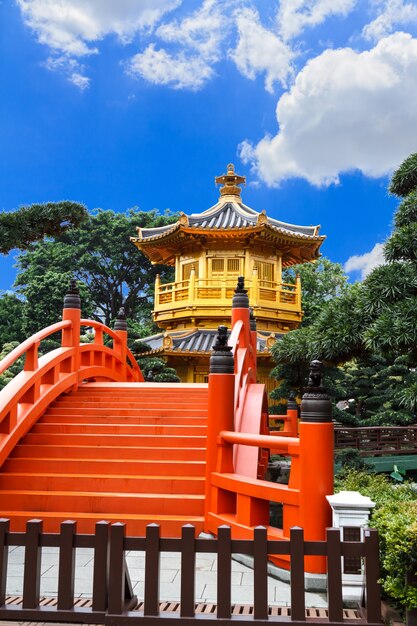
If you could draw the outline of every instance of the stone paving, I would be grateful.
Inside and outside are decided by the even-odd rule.
[[[196,555],[196,569],[195,598],[196,602],[216,602],[217,568],[216,554],[205,554]],[[180,597],[180,556],[173,553],[161,553],[160,601],[178,601]],[[232,561],[232,604],[253,604],[253,570],[237,561]],[[92,597],[93,549],[77,548],[76,564],[75,593],[76,597]],[[55,596],[57,592],[58,570],[58,548],[43,548],[42,553],[41,582],[41,596]],[[10,548],[7,587],[7,595],[23,595],[23,577],[24,547]],[[144,553],[136,552],[127,552],[127,563],[134,591],[139,600],[143,600],[144,588]],[[268,576],[268,600],[270,605],[288,606],[290,602],[290,589],[289,584]],[[306,592],[306,606],[321,608],[327,606],[326,594]]]

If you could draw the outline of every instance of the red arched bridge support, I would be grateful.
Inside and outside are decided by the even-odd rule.
[[[33,440],[32,451],[42,436],[44,426],[35,424],[61,394],[72,392],[64,401],[67,418],[59,431],[66,441],[84,437],[82,458],[86,459],[92,446],[101,451],[109,444],[101,442],[109,422],[101,424],[98,409],[87,409],[88,420],[80,430],[75,430],[77,421],[71,422],[70,404],[80,407],[80,395],[101,393],[110,398],[112,409],[105,416],[117,412],[118,401],[124,403],[123,416],[112,432],[112,440],[120,439],[115,456],[115,443],[107,460],[89,457],[85,465],[101,467],[103,472],[112,473],[107,466],[123,465],[123,475],[129,470],[129,487],[125,476],[87,476],[89,494],[74,459],[67,457],[77,469],[77,488],[70,488],[71,476],[54,476],[54,469],[48,469],[51,485],[56,477],[71,493],[67,499],[62,487],[46,487],[60,492],[55,500],[59,508],[49,511],[49,523],[62,521],[62,511],[77,512],[81,525],[90,514],[92,525],[97,516],[119,522],[124,514],[132,532],[137,533],[150,521],[165,524],[164,531],[174,537],[186,520],[215,534],[220,525],[229,524],[235,539],[252,539],[255,526],[265,525],[270,540],[289,539],[292,526],[303,527],[306,541],[324,541],[326,528],[331,525],[330,509],[325,496],[333,493],[333,428],[330,402],[321,385],[321,364],[313,361],[307,391],[301,403],[301,423],[297,434],[297,407],[290,407],[284,431],[273,436],[269,434],[266,386],[256,383],[256,326],[251,316],[243,278],[239,278],[232,305],[232,331],[228,342],[227,328],[221,326],[211,359],[208,385],[144,383],[142,373],[127,346],[127,327],[122,310],[113,330],[96,321],[81,319],[80,299],[74,280],[65,298],[62,321],[37,333],[14,350],[0,363],[0,374],[24,356],[24,368],[0,393],[0,464],[4,463],[26,432]],[[263,480],[270,451],[291,457],[290,484],[282,485]],[[41,341],[61,331],[61,347],[39,357],[38,350]],[[280,530],[269,525],[270,501],[283,505],[283,526]],[[306,555],[306,572],[325,573],[325,557]],[[94,342],[80,343],[81,327],[94,328]],[[115,486],[114,496],[101,486],[91,488],[105,479],[124,488],[123,494]],[[154,430],[146,435],[149,422],[141,422],[141,401],[144,413],[152,411]],[[169,468],[166,476],[154,471],[151,477],[141,475],[158,463]],[[284,554],[275,558],[277,564],[288,568],[289,557]],[[164,401],[174,408],[154,413]],[[89,422],[95,422],[95,432],[84,434]],[[45,487],[39,487],[44,502],[49,502]],[[195,473],[185,478],[187,462]],[[182,476],[173,476],[173,465],[183,472]],[[36,516],[47,510],[37,503]],[[29,494],[32,510],[37,498]],[[104,345],[105,333],[111,340],[111,345]],[[191,490],[191,482],[200,489],[202,493]],[[97,381],[89,393],[88,381]],[[104,508],[106,497],[113,508]],[[164,492],[161,487],[168,484],[170,492]],[[81,502],[90,508],[83,512]],[[174,446],[180,456],[174,458]],[[170,422],[162,422],[167,415]]]

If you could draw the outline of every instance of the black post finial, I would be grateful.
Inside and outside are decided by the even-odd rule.
[[[287,406],[287,410],[294,410],[298,409],[298,405],[296,401],[296,395],[294,391],[295,390],[291,390],[288,397]]]
[[[127,331],[127,325],[126,318],[125,309],[123,306],[119,309],[118,313],[114,326],[114,330],[120,330]]]
[[[307,386],[307,390],[303,395],[301,406],[301,421],[306,422],[332,422],[332,406],[330,398],[322,386],[323,368],[322,362],[314,359],[310,364],[309,376]]]
[[[77,283],[75,279],[71,279],[70,282],[69,288],[67,292],[64,297],[64,303],[63,308],[66,309],[70,308],[77,309],[81,309],[81,300]]]
[[[228,337],[228,330],[226,326],[218,326],[218,333],[216,337],[215,342],[212,348],[213,352],[210,358],[210,374],[234,374],[234,358],[232,352],[232,346],[227,345]]]
[[[235,289],[233,298],[232,303],[232,308],[249,308],[249,299],[247,295],[247,291],[244,286],[244,277],[239,275],[237,285]]]

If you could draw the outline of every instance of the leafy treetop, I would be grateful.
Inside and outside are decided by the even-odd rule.
[[[88,213],[84,205],[69,201],[62,201],[54,203],[35,204],[21,207],[14,211],[0,213],[0,254],[7,254],[13,249],[27,249],[30,244],[47,236],[56,237],[73,228],[77,227],[86,220]]]

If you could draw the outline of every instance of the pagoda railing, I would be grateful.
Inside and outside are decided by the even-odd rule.
[[[163,284],[157,279],[155,286],[155,312],[169,310],[174,307],[189,306],[206,306],[212,303],[218,306],[223,304],[229,307],[236,284],[236,277],[217,279],[197,278],[191,274],[191,279]],[[255,274],[250,280],[245,281],[251,306],[269,306],[273,305],[284,310],[301,311],[301,291],[299,283],[291,284],[259,279]]]

